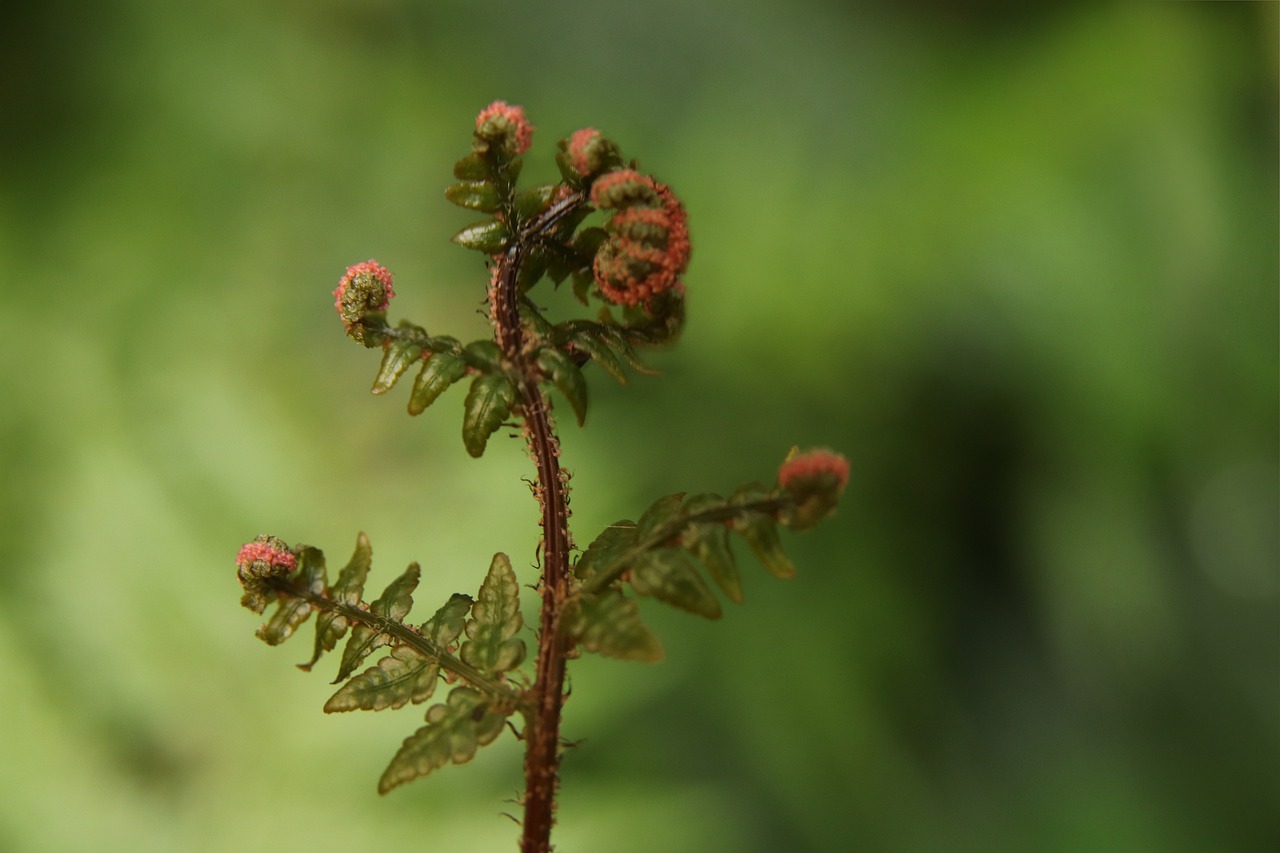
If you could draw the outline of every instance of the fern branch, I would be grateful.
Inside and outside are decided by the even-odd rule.
[[[600,569],[596,570],[576,591],[577,596],[589,596],[598,594],[619,578],[636,559],[651,550],[665,546],[691,524],[702,522],[719,522],[731,520],[752,512],[773,516],[794,503],[787,496],[739,502],[727,500],[720,504],[681,515],[662,525],[648,536],[638,541]]]
[[[352,623],[364,624],[395,639],[399,643],[410,647],[424,656],[438,661],[442,669],[463,680],[507,706],[515,708],[527,719],[532,716],[533,706],[525,697],[439,647],[404,624],[372,613],[359,607],[335,600],[296,585],[284,577],[264,578],[264,586],[279,594],[303,600],[318,610],[336,612]]]

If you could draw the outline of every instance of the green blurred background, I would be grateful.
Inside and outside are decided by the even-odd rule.
[[[526,174],[552,178],[552,141],[586,124],[602,128],[686,200],[695,244],[685,340],[653,358],[666,375],[619,388],[593,370],[589,425],[564,428],[579,543],[669,491],[726,489],[771,474],[791,443],[831,445],[851,457],[854,475],[838,518],[788,544],[802,574],[785,584],[748,565],[746,605],[714,624],[647,606],[669,658],[655,667],[585,659],[575,667],[565,735],[584,742],[564,763],[560,851],[1236,851],[1280,849],[1280,561],[1277,400],[1277,6],[1272,3],[1023,4],[1006,1],[549,3],[58,0],[7,11],[0,52],[0,305],[0,697],[0,851],[514,850],[519,749],[509,737],[456,767],[379,799],[375,780],[422,710],[325,717],[333,660],[306,676],[294,668],[310,640],[273,651],[251,636],[260,619],[236,606],[235,549],[260,531],[319,546],[340,563],[363,528],[375,544],[375,589],[415,558],[425,565],[420,608],[476,587],[495,549],[531,563],[537,530],[522,448],[497,439],[481,462],[462,451],[460,391],[417,420],[403,414],[406,392],[368,396],[377,358],[343,339],[330,294],[345,265],[374,256],[396,271],[399,315],[464,338],[481,336],[482,261],[447,241],[470,218],[442,200],[452,161],[467,151],[474,114],[495,97],[524,105],[539,130]]]

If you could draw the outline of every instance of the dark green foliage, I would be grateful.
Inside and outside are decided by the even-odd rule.
[[[516,391],[510,380],[501,375],[481,375],[474,380],[466,399],[463,427],[464,444],[469,454],[475,458],[483,455],[489,436],[499,428],[509,415],[516,396]]]
[[[500,369],[502,357],[501,353],[496,343],[490,340],[473,341],[462,348],[461,353],[468,365],[483,372],[491,372]]]
[[[452,238],[454,242],[461,246],[488,254],[494,254],[506,248],[511,237],[510,231],[502,221],[490,219],[466,227],[457,232]]]
[[[609,375],[621,384],[626,385],[628,380],[623,363],[618,354],[602,334],[596,333],[588,329],[579,329],[567,338],[567,343],[593,360]]]
[[[462,182],[448,187],[445,192],[446,198],[451,202],[462,207],[486,213],[493,213],[499,209],[500,198],[496,188],[491,182],[480,180]]]
[[[587,384],[581,370],[568,356],[555,348],[546,348],[539,353],[537,365],[547,378],[565,397],[573,409],[579,425],[584,425],[587,406]]]
[[[542,213],[551,204],[557,189],[557,185],[551,184],[533,186],[516,194],[513,201],[513,208],[518,221],[527,221]]]
[[[473,154],[456,161],[453,169],[454,177],[460,180],[483,182],[488,182],[491,176],[489,167],[485,160],[477,154]]]
[[[406,321],[401,321],[398,327],[399,331],[414,333],[401,338],[387,340],[383,345],[384,351],[382,362],[372,387],[372,394],[383,394],[392,388],[409,367],[421,359],[423,348],[418,341],[419,336],[425,337],[426,331]]]
[[[411,415],[420,414],[450,386],[458,381],[467,373],[467,362],[459,356],[445,352],[434,352],[428,357],[414,383],[410,396],[408,410]]]

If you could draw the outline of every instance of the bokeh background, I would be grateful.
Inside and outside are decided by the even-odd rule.
[[[1278,494],[1277,6],[1273,3],[753,2],[512,2],[52,0],[8,10],[0,36],[0,723],[0,851],[514,850],[520,750],[509,736],[476,758],[379,799],[375,780],[422,710],[325,717],[333,661],[301,674],[309,639],[271,650],[251,636],[260,619],[236,606],[235,549],[260,531],[323,547],[340,566],[360,529],[375,545],[374,591],[412,560],[424,563],[421,610],[476,587],[495,549],[531,564],[537,528],[520,444],[496,439],[481,462],[462,451],[460,390],[416,420],[404,415],[405,391],[369,396],[376,357],[343,339],[330,294],[345,265],[374,256],[396,271],[399,315],[466,339],[484,334],[481,260],[447,241],[470,217],[441,198],[478,110],[496,97],[524,105],[539,130],[525,173],[551,180],[553,141],[584,125],[599,126],[686,199],[695,243],[686,338],[626,389],[594,374],[588,428],[565,427],[578,542],[673,490],[722,491],[771,474],[791,444],[833,446],[851,457],[854,474],[839,516],[814,534],[788,540],[801,576],[778,583],[745,559],[748,601],[717,624],[647,606],[669,658],[656,667],[586,659],[575,665],[565,735],[583,742],[566,760],[557,842],[561,851],[1243,851],[1280,849],[1280,505]]]

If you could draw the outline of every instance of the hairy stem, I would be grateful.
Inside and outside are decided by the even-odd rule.
[[[542,549],[541,607],[535,682],[530,692],[533,714],[526,729],[525,785],[521,853],[546,853],[551,850],[550,837],[554,816],[560,757],[559,731],[564,693],[566,657],[560,630],[561,611],[569,593],[568,491],[559,464],[559,444],[544,394],[539,386],[538,369],[527,356],[517,290],[520,267],[535,242],[586,202],[581,193],[573,193],[558,201],[521,228],[510,248],[500,257],[489,291],[490,315],[504,360],[519,373],[520,409],[529,450],[537,471],[535,490],[541,509]]]
[[[526,737],[524,817],[521,850],[525,853],[544,853],[551,849],[549,841],[558,784],[559,748],[559,730],[564,687],[566,659],[560,629],[560,615],[568,593],[570,543],[567,525],[567,497],[558,462],[559,448],[543,395],[535,382],[525,381],[521,388],[529,444],[538,468],[538,494],[542,508],[543,550],[542,604],[539,624],[537,670],[533,688],[534,718]]]

